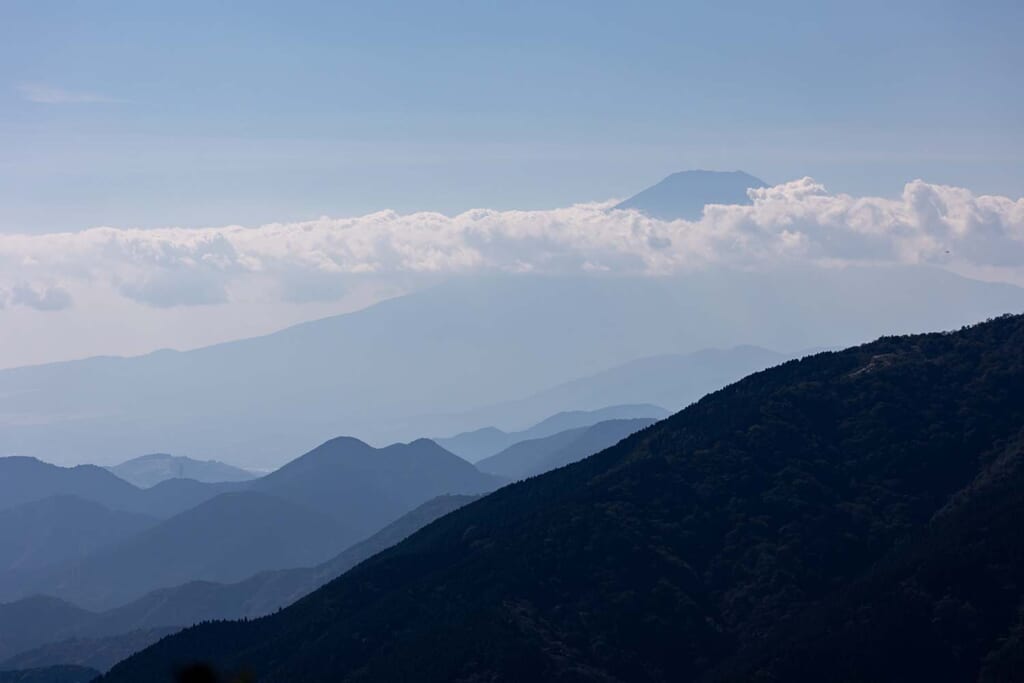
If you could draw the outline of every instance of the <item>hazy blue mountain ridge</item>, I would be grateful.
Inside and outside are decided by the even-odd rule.
[[[189,479],[205,483],[211,483],[245,481],[256,478],[257,474],[214,460],[201,461],[183,456],[176,456],[164,453],[156,453],[140,456],[107,468],[117,476],[141,488],[148,488],[169,479]]]

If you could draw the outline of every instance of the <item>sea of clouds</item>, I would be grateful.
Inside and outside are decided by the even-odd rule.
[[[750,190],[751,205],[708,205],[701,221],[658,221],[638,212],[612,209],[614,202],[583,204],[551,210],[527,211],[471,210],[452,217],[430,212],[404,214],[387,211],[351,218],[332,218],[248,227],[130,229],[109,227],[40,235],[0,234],[0,307],[22,307],[54,312],[74,306],[80,294],[92,288],[103,288],[132,301],[157,308],[220,304],[239,298],[267,297],[280,301],[328,300],[356,278],[485,273],[595,273],[660,275],[721,266],[751,269],[811,263],[831,268],[851,264],[933,264],[975,277],[1024,284],[1024,199],[974,194],[967,189],[912,181],[897,198],[861,197],[832,193],[809,177],[767,188]]]

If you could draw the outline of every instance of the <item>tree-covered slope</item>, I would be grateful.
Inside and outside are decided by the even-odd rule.
[[[750,376],[584,461],[508,487],[447,516],[275,615],[250,622],[204,624],[169,638],[116,666],[103,681],[169,680],[170,672],[187,661],[207,660],[223,672],[253,671],[258,681],[582,681],[777,680],[890,681],[923,680],[914,674],[923,654],[953,649],[922,669],[930,681],[1013,680],[1021,662],[1024,537],[1015,525],[1021,488],[1014,484],[1023,454],[1016,446],[1024,421],[1024,317],[1006,317],[954,333],[887,338],[839,353],[823,353]]]

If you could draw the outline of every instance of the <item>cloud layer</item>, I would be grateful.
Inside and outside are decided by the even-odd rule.
[[[751,206],[709,205],[701,221],[658,221],[635,211],[611,210],[612,201],[543,211],[473,210],[451,217],[435,213],[399,214],[387,211],[359,217],[270,224],[254,228],[235,226],[200,229],[165,228],[148,230],[101,227],[74,233],[0,236],[0,302],[53,311],[68,307],[79,290],[106,287],[119,296],[153,307],[195,306],[264,298],[288,301],[328,300],[340,296],[354,279],[482,272],[662,274],[720,266],[763,268],[798,262],[833,266],[858,263],[936,264],[973,275],[1024,283],[1024,199],[976,195],[965,189],[912,181],[897,199],[831,194],[809,177],[751,192]]]

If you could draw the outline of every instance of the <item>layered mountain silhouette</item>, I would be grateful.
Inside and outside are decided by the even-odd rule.
[[[94,613],[53,597],[41,596],[34,596],[12,603],[0,605],[0,662],[18,653],[53,639],[55,633],[60,633],[63,628],[71,632],[91,622],[96,617]]]
[[[61,467],[32,458],[15,456],[0,458],[0,511],[29,503],[56,497],[71,497],[99,504],[111,510],[137,513],[162,518],[173,516],[224,492],[238,489],[236,483],[207,484],[185,479],[171,479],[147,489],[141,489],[123,480],[104,468],[91,465],[81,465],[73,467]]]
[[[178,456],[162,453],[146,455],[131,459],[108,469],[119,477],[141,488],[148,488],[169,479],[188,479],[208,483],[246,481],[257,477],[253,473],[216,460],[201,461],[183,456]]]
[[[182,585],[154,591],[128,604],[103,612],[90,612],[55,598],[35,597],[0,605],[0,669],[30,668],[62,664],[75,664],[103,670],[175,630],[211,619],[256,618],[273,612],[301,598],[370,557],[402,540],[427,524],[472,501],[475,497],[444,495],[424,503],[371,536],[317,566],[262,572],[237,583],[230,584],[207,581],[191,581]]]
[[[157,523],[156,518],[129,512],[111,510],[97,503],[65,494],[27,503],[0,511],[0,572],[12,570],[34,570],[75,560],[99,549],[135,535]]]
[[[59,597],[89,609],[105,609],[130,602],[150,591],[195,580],[235,582],[265,570],[312,566],[329,558],[429,500],[443,494],[477,494],[491,491],[508,480],[481,471],[427,439],[376,449],[357,439],[342,437],[327,442],[264,477],[245,482],[207,484],[185,479],[168,480],[146,490],[131,486],[99,468],[61,468],[22,458],[0,459],[0,465],[14,474],[4,483],[16,490],[20,476],[31,483],[50,482],[34,487],[37,494],[62,487],[104,499],[107,504],[165,512],[179,507],[184,509],[136,533],[117,538],[113,526],[106,546],[97,540],[92,550],[64,561],[40,567],[14,567],[0,574],[0,600],[10,601],[38,593]],[[58,508],[36,527],[36,533],[51,533],[66,525],[57,513],[70,505],[50,498],[33,504],[49,509]],[[87,507],[93,515],[119,519],[120,515],[79,500],[76,507]],[[84,478],[89,486],[67,483],[67,478]],[[14,516],[20,507],[0,513]],[[29,547],[32,539],[24,539],[20,547]]]
[[[638,412],[633,406],[664,406],[675,412],[705,395],[747,375],[787,360],[794,356],[752,346],[740,346],[726,349],[709,349],[683,354],[667,354],[641,358],[551,387],[527,397],[473,410],[463,417],[481,423],[504,424],[531,423],[570,407],[578,408],[571,413],[596,413],[598,417],[591,424],[601,420],[643,417],[664,417],[668,411],[647,413]],[[517,440],[547,436],[554,432],[528,434],[521,437],[507,437],[496,426],[460,434],[457,439],[437,439],[448,449],[471,460],[494,454]],[[614,406],[618,402],[625,402],[626,406]],[[586,426],[582,423],[563,427]]]
[[[566,430],[547,437],[519,442],[492,456],[478,462],[477,467],[482,471],[516,480],[527,478],[570,464],[605,449],[633,433],[653,424],[655,419],[621,419],[604,421],[593,425]]]
[[[1019,678],[1022,647],[1024,540],[1017,527],[1024,505],[1024,318],[1006,317],[953,333],[892,337],[837,353],[822,353],[752,375],[578,463],[508,486],[437,521],[283,611],[255,621],[205,623],[172,636],[114,667],[102,681],[164,681],[183,662],[205,661],[224,674],[249,670],[261,682],[309,680],[812,681],[1007,681]]]
[[[60,467],[29,457],[0,457],[0,510],[56,496],[75,496],[82,499],[101,503],[116,509],[138,509],[140,497],[138,488],[115,476],[103,468],[91,465],[81,465],[73,467]]]
[[[481,472],[467,462],[428,439],[419,439],[407,444],[396,444],[378,449],[352,437],[340,437],[328,441],[277,470],[249,484],[249,490],[266,492],[328,515],[351,531],[343,539],[349,544],[374,532],[406,512],[436,496],[446,494],[477,494],[491,491],[505,483],[506,479]]]
[[[701,219],[706,204],[731,204],[746,205],[752,203],[747,193],[747,189],[767,187],[765,182],[742,171],[724,172],[720,171],[693,170],[674,173],[653,186],[616,205],[615,209],[635,209],[662,220],[683,219],[693,221]]]
[[[578,410],[558,412],[524,430],[508,432],[494,427],[488,427],[462,433],[451,437],[434,439],[434,441],[448,450],[471,462],[476,462],[497,454],[517,443],[546,438],[564,431],[591,426],[600,422],[615,419],[632,419],[643,418],[660,419],[670,414],[662,407],[649,404],[631,404],[629,405],[616,405],[589,411]]]
[[[73,564],[30,572],[20,581],[7,580],[3,597],[10,599],[19,595],[38,593],[56,596],[87,608],[98,609],[123,604],[156,588],[173,586],[195,579],[218,581],[238,581],[260,570],[313,565],[342,550],[351,534],[329,516],[270,495],[246,491],[220,495],[126,540],[100,550]]]
[[[886,333],[948,328],[1003,312],[1024,310],[1024,290],[1013,286],[973,281],[939,270],[920,267],[864,268],[788,268],[755,273],[723,268],[669,277],[506,276],[458,278],[348,314],[302,324],[271,335],[182,352],[163,351],[136,358],[101,358],[0,371],[0,451],[61,461],[66,458],[109,464],[152,450],[225,460],[260,470],[282,465],[282,454],[301,452],[338,434],[350,434],[377,445],[429,435],[453,434],[491,424],[508,432],[529,422],[508,425],[472,418],[467,411],[521,397],[640,358],[733,346],[738,341],[785,352],[855,343]],[[602,407],[563,405],[554,410]]]

